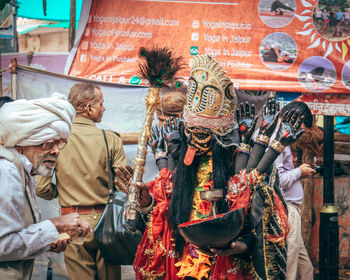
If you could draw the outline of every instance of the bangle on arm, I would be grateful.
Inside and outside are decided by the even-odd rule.
[[[267,136],[262,134],[259,134],[256,139],[256,142],[266,147],[267,147],[269,143],[270,137]]]
[[[161,158],[167,158],[167,156],[166,152],[159,152],[154,155],[155,160],[157,160]]]
[[[148,206],[142,207],[140,205],[139,209],[139,212],[142,214],[146,214],[150,212],[154,205],[155,201],[152,195],[150,194],[149,194],[151,198],[151,202]]]
[[[280,154],[281,153],[282,153],[285,148],[286,147],[279,142],[280,141],[275,140],[274,139],[269,147],[275,151]]]
[[[242,152],[249,155],[250,153],[250,148],[251,148],[249,144],[241,143],[239,145],[239,152]]]

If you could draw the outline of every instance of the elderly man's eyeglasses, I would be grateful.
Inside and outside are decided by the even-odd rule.
[[[59,140],[49,140],[45,141],[42,145],[42,148],[45,150],[52,150],[56,145],[58,149],[61,150],[66,146],[67,142],[66,140],[61,139]]]

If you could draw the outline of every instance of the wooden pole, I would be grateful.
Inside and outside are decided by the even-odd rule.
[[[76,12],[75,14],[76,8],[76,2],[75,0],[71,0],[70,13],[70,17],[69,34],[69,51],[73,48],[75,39],[75,34],[76,16]]]
[[[141,134],[140,132],[123,132],[125,133],[120,133],[121,138],[123,143],[123,145],[127,145],[138,144],[138,139],[140,138]]]
[[[12,21],[13,27],[13,37],[12,41],[13,39],[14,48],[14,52],[18,52],[18,42],[17,25],[17,10],[18,6],[16,4],[13,8],[13,23]]]

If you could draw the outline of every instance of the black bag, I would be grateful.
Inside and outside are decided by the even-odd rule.
[[[108,172],[109,182],[108,181],[109,195],[109,200],[97,224],[94,229],[94,235],[97,245],[100,250],[103,257],[106,262],[115,265],[132,265],[138,245],[140,243],[142,236],[141,231],[127,224],[125,219],[124,210],[124,204],[127,198],[127,194],[116,190],[114,190],[113,176],[109,156],[109,151],[105,131],[102,129],[107,149]],[[138,216],[137,220],[142,220],[142,217]]]

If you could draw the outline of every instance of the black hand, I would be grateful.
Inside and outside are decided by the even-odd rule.
[[[241,102],[241,106],[240,117],[241,121],[239,123],[239,131],[241,138],[241,142],[245,144],[249,144],[250,142],[251,137],[255,129],[257,123],[258,117],[259,116],[255,116],[255,105],[253,104],[250,106],[247,102],[245,105],[245,110],[243,105]]]
[[[263,135],[268,137],[272,137],[271,136],[277,125],[279,117],[279,113],[274,116],[264,116],[262,121],[260,127],[259,135]]]
[[[287,146],[292,144],[295,143],[304,132],[304,130],[299,130],[304,118],[303,116],[300,116],[300,112],[295,110],[291,110],[284,113],[282,117],[282,122],[276,136],[276,140],[280,142],[283,146]]]
[[[156,125],[152,127],[151,137],[151,141],[149,143],[150,146],[154,155],[156,155],[160,153],[161,152],[165,153],[165,143],[163,135],[164,135],[163,129],[161,128],[157,125]]]

